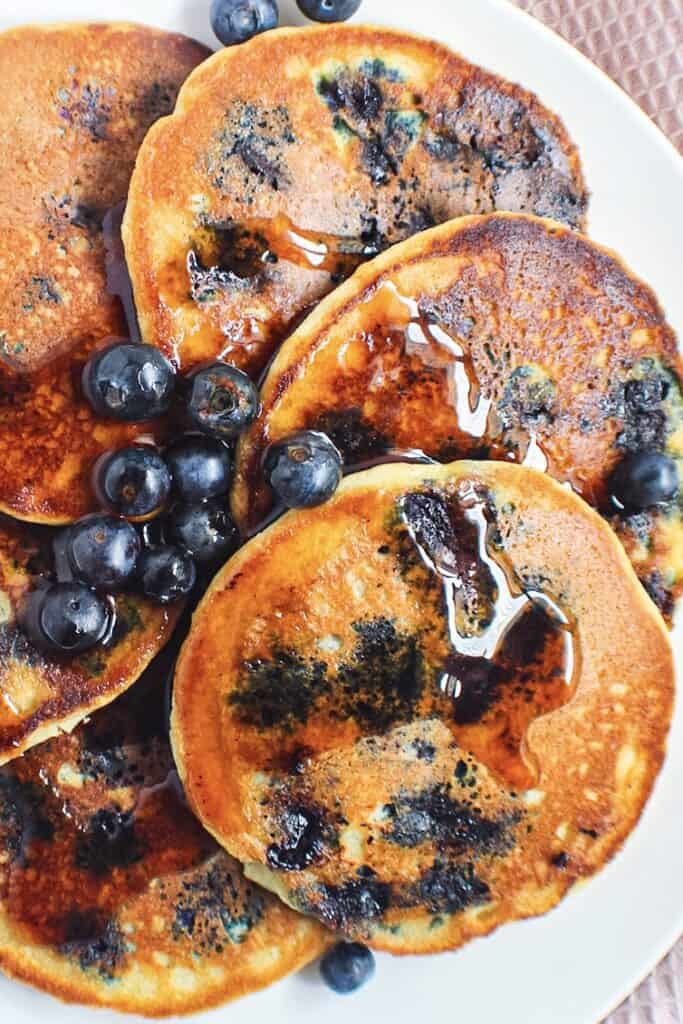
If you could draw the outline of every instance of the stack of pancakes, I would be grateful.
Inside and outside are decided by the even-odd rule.
[[[627,516],[609,503],[609,478],[623,455],[654,448],[683,461],[683,403],[677,342],[652,292],[613,255],[584,236],[588,197],[577,152],[559,119],[532,95],[433,43],[392,31],[351,26],[272,32],[213,56],[189,39],[128,25],[65,25],[0,34],[4,76],[0,97],[0,358],[0,860],[0,966],[64,998],[156,1015],[197,1010],[264,986],[317,956],[337,935],[396,953],[447,951],[508,921],[545,912],[610,858],[636,824],[663,761],[673,698],[673,665],[666,625],[683,580],[683,522],[679,501]],[[90,472],[100,454],[142,438],[164,444],[169,424],[122,425],[98,419],[79,392],[80,369],[95,346],[136,329],[123,315],[125,281],[110,210],[126,200],[123,237],[142,339],[159,347],[182,373],[214,359],[234,363],[260,381],[262,413],[239,443],[231,510],[246,542],[216,577],[193,615],[163,611],[132,595],[117,596],[121,635],[114,646],[64,663],[35,651],[17,624],[26,592],[49,571],[52,528],[96,510]],[[267,446],[305,428],[327,432],[352,470],[329,503],[278,517],[262,466]],[[168,685],[181,642],[168,724]]]

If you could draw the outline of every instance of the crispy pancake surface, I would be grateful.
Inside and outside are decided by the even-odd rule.
[[[261,470],[266,445],[304,427],[328,432],[351,467],[395,453],[418,450],[441,462],[465,457],[527,461],[571,486],[610,518],[650,595],[668,618],[683,584],[683,524],[680,499],[635,515],[616,515],[608,494],[608,479],[617,462],[630,453],[662,450],[683,466],[683,407],[680,359],[675,338],[652,291],[641,282],[609,251],[556,223],[522,215],[496,214],[457,220],[408,241],[364,267],[330,297],[290,337],[273,362],[262,389],[263,414],[240,444],[233,506],[238,522],[247,533],[268,515],[273,502]]]
[[[16,757],[29,748],[64,730],[71,729],[90,712],[111,701],[133,683],[168,639],[178,615],[178,608],[164,609],[138,596],[122,594],[116,596],[116,625],[110,642],[78,656],[64,660],[55,660],[43,655],[30,642],[19,626],[29,593],[51,574],[53,559],[48,531],[31,530],[5,519],[0,519],[0,765]]]
[[[218,355],[257,376],[294,322],[366,258],[422,229],[459,215],[501,209],[522,210],[554,217],[577,227],[584,223],[587,196],[577,153],[561,122],[526,91],[472,65],[439,44],[399,32],[372,27],[339,25],[306,29],[285,29],[261,34],[248,43],[220,51],[194,73],[183,88],[173,117],[158,124],[146,139],[137,162],[124,227],[126,249],[143,336],[187,368]]]
[[[331,501],[315,510],[288,514],[249,542],[219,574],[196,614],[175,675],[172,736],[175,759],[190,802],[210,832],[259,879],[296,907],[346,935],[398,954],[451,949],[508,921],[545,912],[556,904],[572,883],[599,870],[635,826],[662,762],[673,699],[672,655],[662,619],[639,585],[624,552],[608,525],[576,495],[536,470],[499,463],[462,462],[444,466],[384,466],[347,478]]]
[[[70,735],[54,739],[0,770],[0,965],[8,973],[68,1000],[156,1016],[197,1011],[264,987],[313,958],[325,944],[324,932],[315,922],[295,914],[276,899],[246,881],[241,866],[217,846],[187,808],[173,766],[166,730],[163,689],[154,668],[146,679]]]
[[[102,451],[125,444],[140,430],[97,420],[79,396],[80,369],[97,340],[126,331],[120,300],[107,291],[103,219],[108,210],[125,199],[137,150],[151,123],[172,110],[179,86],[191,70],[210,53],[206,48],[185,37],[129,24],[77,24],[31,27],[0,32],[0,170],[0,449],[4,452],[0,469],[0,507],[11,514],[34,521],[65,522],[91,510],[90,464]]]

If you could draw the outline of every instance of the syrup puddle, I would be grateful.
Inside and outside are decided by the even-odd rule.
[[[466,542],[460,551],[458,536],[443,532],[445,495],[422,496],[441,504],[425,520],[425,508],[415,517],[404,502],[402,519],[424,565],[441,580],[450,653],[447,657],[438,683],[441,693],[452,701],[456,740],[515,787],[527,787],[538,782],[539,768],[525,744],[526,731],[534,718],[563,706],[574,693],[578,662],[574,627],[554,599],[542,591],[523,587],[502,552],[492,550],[492,524],[486,500],[469,484],[457,498],[457,513],[473,532],[477,552],[468,552]],[[474,629],[468,621],[467,609],[473,598],[480,616]],[[487,608],[487,595],[493,595]]]

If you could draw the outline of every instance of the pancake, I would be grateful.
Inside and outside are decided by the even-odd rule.
[[[347,468],[415,450],[442,462],[462,457],[526,461],[567,483],[611,519],[650,595],[668,618],[683,587],[683,498],[638,514],[616,515],[608,494],[609,475],[624,456],[646,450],[664,451],[683,466],[683,407],[680,360],[675,337],[652,291],[635,277],[613,253],[552,221],[498,213],[484,218],[464,218],[407,241],[361,269],[306,320],[280,350],[262,386],[263,413],[240,444],[232,510],[244,532],[251,532],[271,511],[272,499],[261,470],[265,446],[303,427],[326,431],[343,453]]]
[[[560,120],[523,89],[472,65],[439,44],[404,33],[375,27],[339,25],[267,32],[243,45],[224,49],[195,71],[182,89],[173,117],[158,124],[145,140],[133,176],[124,227],[125,246],[143,336],[185,369],[218,356],[257,376],[272,353],[300,316],[369,256],[429,226],[462,214],[508,209],[544,214],[578,227],[584,224],[587,196],[578,155]]]
[[[444,466],[382,466],[347,478],[333,499],[316,509],[288,514],[249,542],[218,575],[196,614],[175,673],[171,742],[189,801],[204,824],[246,868],[246,873],[341,934],[398,954],[449,950],[508,921],[546,912],[577,881],[601,869],[635,826],[662,762],[673,701],[673,661],[666,630],[608,525],[579,497],[536,470],[493,462],[463,462]]]
[[[63,730],[70,730],[90,712],[110,702],[133,683],[168,639],[178,615],[178,607],[165,608],[130,593],[116,595],[116,624],[110,642],[66,660],[54,660],[40,653],[30,642],[19,626],[29,593],[51,574],[53,560],[50,531],[36,530],[0,518],[0,765]]]
[[[80,370],[94,344],[104,337],[125,334],[126,325],[119,299],[107,291],[103,221],[106,211],[125,199],[137,150],[151,123],[172,110],[180,83],[210,51],[186,37],[128,24],[77,24],[23,27],[0,33],[0,276],[0,446],[3,456],[0,472],[0,508],[17,517],[40,522],[67,522],[93,509],[89,478],[91,462],[106,449],[126,445],[140,429],[97,420],[79,394]]]
[[[9,974],[68,1000],[154,1016],[198,1011],[263,987],[312,959],[324,947],[324,930],[245,881],[240,865],[219,848],[188,810],[175,774],[165,729],[163,691],[153,668],[150,677],[70,735],[54,739],[0,770],[0,966]]]

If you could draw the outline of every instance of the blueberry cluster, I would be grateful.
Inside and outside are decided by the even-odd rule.
[[[227,46],[242,43],[260,33],[277,27],[279,20],[279,9],[277,0],[212,0],[210,14],[212,28],[219,41]],[[347,20],[359,10],[362,0],[297,0],[298,7],[306,17],[319,22],[329,23]]]
[[[111,596],[124,589],[133,589],[164,605],[190,595],[199,574],[217,567],[238,546],[238,532],[225,506],[234,466],[230,443],[253,422],[259,411],[258,390],[244,373],[226,364],[215,364],[195,372],[187,382],[182,418],[189,429],[162,452],[147,444],[138,444],[103,455],[94,468],[94,489],[104,512],[87,517],[57,533],[53,544],[57,583],[37,589],[29,600],[25,625],[36,646],[48,653],[78,654],[112,636],[116,608]],[[98,415],[126,422],[145,422],[169,413],[180,386],[172,364],[153,346],[123,342],[96,351],[83,369],[83,392]]]

